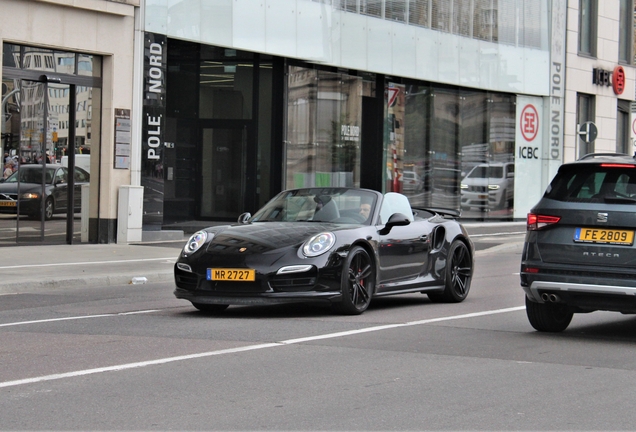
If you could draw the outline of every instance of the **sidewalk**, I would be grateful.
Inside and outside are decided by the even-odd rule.
[[[133,283],[133,278],[146,278],[144,282],[173,281],[173,266],[186,239],[182,241],[159,245],[147,244],[121,245],[115,244],[84,244],[62,245],[24,246],[7,247],[3,249],[4,254],[3,265],[0,265],[0,295],[49,288],[76,286],[103,286]],[[142,283],[144,279],[135,279]]]
[[[3,258],[0,267],[0,295],[24,292],[31,292],[68,286],[94,287],[168,281],[173,281],[173,266],[189,235],[185,235],[182,240],[163,242],[151,242],[127,245],[109,244],[89,244],[26,246],[14,246],[2,248]],[[520,249],[522,241],[519,233],[525,232],[525,222],[484,222],[463,224],[476,245],[477,253],[482,253],[487,249],[501,248]]]

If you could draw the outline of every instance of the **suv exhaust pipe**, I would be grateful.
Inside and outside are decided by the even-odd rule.
[[[544,293],[541,295],[541,299],[545,302],[557,303],[561,301],[560,297],[559,296],[555,294]]]

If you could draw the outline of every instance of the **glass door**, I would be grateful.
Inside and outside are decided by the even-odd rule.
[[[20,81],[20,138],[17,156],[17,164],[12,175],[6,179],[3,186],[7,190],[15,191],[16,204],[16,242],[40,242],[44,241],[45,225],[47,218],[46,212],[51,212],[52,202],[47,196],[47,184],[52,182],[52,177],[47,166],[49,152],[46,147],[49,133],[47,83],[24,80]]]
[[[245,169],[246,127],[239,128],[203,128],[201,132],[202,152],[201,169],[200,218],[212,218],[227,219],[237,218],[242,211],[245,193]]]
[[[0,183],[0,242],[60,244],[80,241],[81,186],[89,181],[89,174],[75,165],[74,175],[70,175],[67,153],[69,143],[75,139],[75,128],[68,128],[74,125],[75,113],[68,108],[73,105],[75,86],[65,84],[26,80],[13,80],[16,85],[16,99],[19,107],[11,124],[17,138],[12,146],[5,146],[3,178]]]

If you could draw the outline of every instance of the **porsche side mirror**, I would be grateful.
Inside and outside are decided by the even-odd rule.
[[[392,228],[396,226],[405,226],[410,224],[410,220],[406,215],[399,213],[395,213],[390,216],[384,228],[380,232],[381,235],[385,235],[389,233]]]
[[[251,213],[247,212],[243,213],[238,217],[238,223],[240,224],[244,224],[248,223],[248,222],[251,217]]]

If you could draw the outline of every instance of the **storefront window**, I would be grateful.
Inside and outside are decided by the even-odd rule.
[[[407,196],[413,207],[438,207],[462,210],[462,217],[481,219],[488,217],[506,217],[511,215],[514,190],[514,155],[515,111],[514,96],[502,94],[491,94],[485,91],[456,89],[432,85],[403,84],[389,83],[386,88],[385,157],[385,190],[400,192]],[[488,175],[494,173],[500,177],[473,179],[481,174]]]
[[[37,184],[45,191],[53,185],[55,199],[38,200],[15,193],[7,202],[0,230],[8,235],[0,236],[0,243],[25,242],[54,243],[80,241],[80,220],[76,217],[67,225],[68,210],[64,207],[73,195],[76,215],[86,203],[81,200],[81,183],[89,183],[92,195],[98,189],[98,177],[94,172],[91,180],[90,150],[99,148],[100,126],[99,115],[94,115],[101,108],[101,80],[77,76],[84,75],[95,78],[101,76],[101,58],[72,52],[57,51],[43,48],[6,44],[3,51],[2,114],[2,135],[0,151],[5,161],[10,159],[13,171],[38,170],[36,164],[48,163],[62,165],[49,168],[56,171],[56,184],[44,177]],[[77,175],[69,176],[66,172],[69,165],[71,150]],[[90,217],[97,217],[97,206],[93,205],[88,209]],[[78,70],[78,59],[85,59],[83,72]],[[98,233],[94,232],[89,237],[89,241],[96,241]],[[74,183],[74,188],[59,186]]]
[[[432,179],[430,120],[431,88],[427,85],[406,85],[405,90],[404,148],[404,153],[402,191],[408,198],[413,206],[427,207],[431,205]]]
[[[362,112],[362,78],[345,74],[320,71],[298,67],[291,67],[288,82],[288,91],[286,181],[287,187],[340,186],[359,186],[360,142],[360,128]]]

